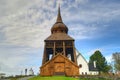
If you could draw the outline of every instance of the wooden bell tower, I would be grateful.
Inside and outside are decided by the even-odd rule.
[[[43,56],[42,65],[40,69],[40,75],[45,76],[59,75],[74,76],[79,75],[79,68],[77,64],[76,54],[75,52],[74,39],[68,35],[68,30],[67,26],[63,23],[62,18],[60,12],[60,6],[58,9],[58,14],[56,22],[51,29],[51,34],[48,38],[44,40],[45,44],[44,48],[44,52]],[[70,70],[71,72],[71,73],[69,72]]]

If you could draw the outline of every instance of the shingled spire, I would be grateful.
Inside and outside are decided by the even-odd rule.
[[[58,10],[58,14],[56,22],[59,23],[63,22],[62,21],[62,19],[60,11],[60,6],[59,4]]]
[[[58,33],[59,32],[64,33],[68,33],[68,29],[66,25],[63,23],[60,11],[60,4],[58,8],[58,13],[56,22],[51,29],[51,33]]]

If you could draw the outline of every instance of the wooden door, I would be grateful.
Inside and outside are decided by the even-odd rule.
[[[65,68],[64,70],[64,63],[55,63],[55,72],[64,72]]]

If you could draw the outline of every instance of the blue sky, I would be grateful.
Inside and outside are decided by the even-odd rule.
[[[50,34],[50,30],[53,24],[55,23],[57,15],[58,4],[60,3],[61,5],[61,13],[63,21],[67,26],[69,29],[69,35],[73,37],[75,40],[75,45],[77,49],[86,59],[88,62],[90,55],[92,55],[96,50],[100,50],[102,53],[106,58],[109,63],[111,60],[112,53],[116,52],[120,52],[120,36],[119,38],[120,30],[120,26],[119,28],[120,22],[120,0],[0,0],[0,53],[0,72],[4,72],[8,75],[12,75],[19,74],[26,68],[30,69],[32,67],[36,74],[37,73],[39,72],[39,67],[41,66],[43,50],[44,48],[44,39],[46,39]]]

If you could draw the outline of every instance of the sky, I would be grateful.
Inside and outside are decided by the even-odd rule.
[[[61,14],[64,24],[66,24],[69,29],[69,30],[68,34],[75,39],[75,46],[78,51],[85,57],[88,62],[90,57],[96,50],[100,50],[103,55],[107,60],[109,63],[112,59],[112,54],[116,52],[120,52],[120,4],[120,0],[0,0],[0,73],[2,72],[7,74],[8,75],[20,75],[27,67],[28,71],[32,67],[35,73],[35,74],[39,73],[39,67],[41,66],[42,58],[44,47],[44,40],[51,34],[50,30],[53,25],[56,21],[57,16],[58,6],[60,3],[61,10]]]

